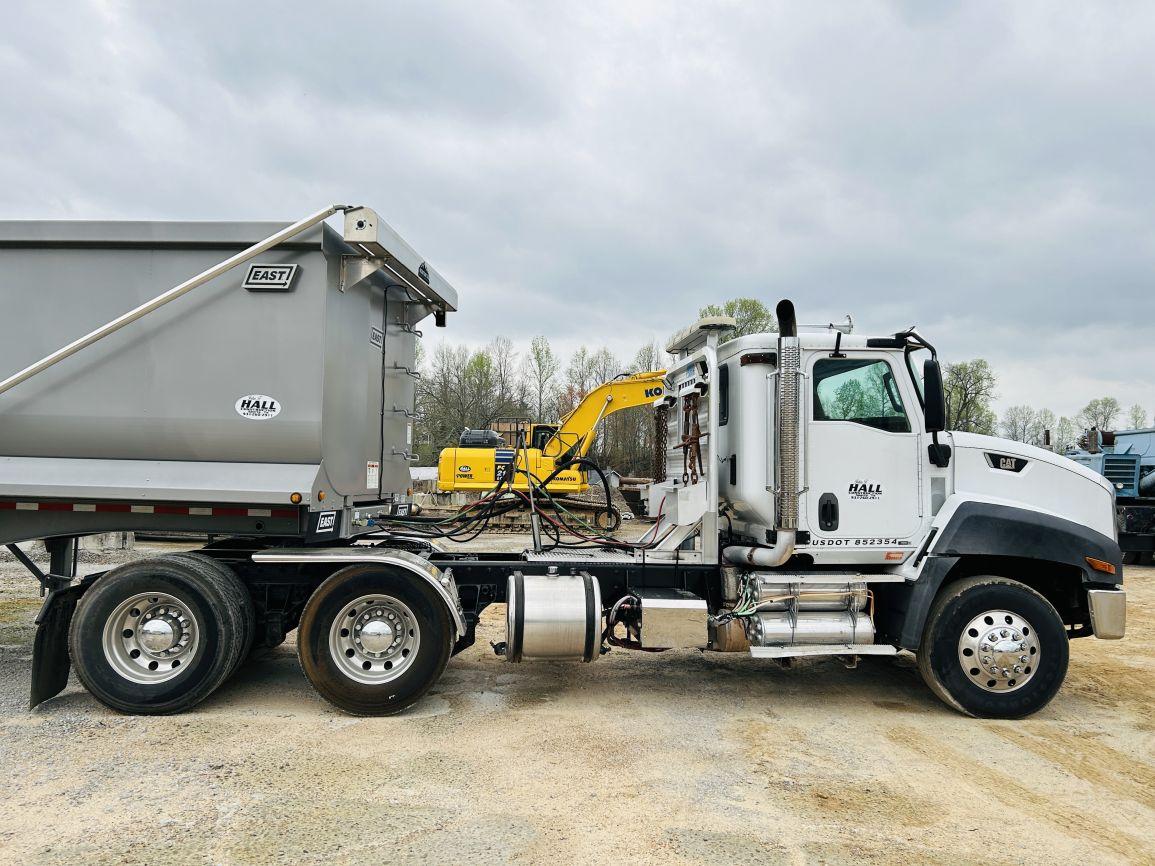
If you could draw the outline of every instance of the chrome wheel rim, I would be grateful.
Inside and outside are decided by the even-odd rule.
[[[340,671],[354,681],[370,685],[386,683],[398,678],[411,666],[418,653],[421,637],[419,625],[411,609],[397,598],[381,594],[362,596],[344,606],[331,625],[329,643],[331,656]]]
[[[1005,693],[1020,689],[1036,674],[1041,657],[1041,649],[1036,631],[1029,621],[1018,614],[1003,610],[991,610],[974,617],[964,628],[958,644],[958,660],[969,680],[987,692]]]
[[[106,659],[119,676],[139,684],[158,684],[174,679],[190,668],[190,663],[200,649],[202,628],[186,602],[170,594],[162,592],[147,592],[135,595],[121,603],[107,619],[103,631],[103,647]]]

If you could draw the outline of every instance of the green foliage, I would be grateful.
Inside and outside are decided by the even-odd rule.
[[[994,435],[997,427],[997,417],[993,408],[993,402],[996,396],[997,377],[985,359],[975,359],[946,365],[943,375],[943,382],[947,405],[947,426],[949,430]]]
[[[777,331],[777,325],[771,311],[758,299],[738,297],[727,301],[723,305],[709,304],[699,309],[699,317],[730,315],[737,321],[737,328],[723,336],[721,343],[751,334],[771,332]]]
[[[1122,408],[1118,400],[1113,397],[1104,397],[1091,400],[1079,414],[1078,420],[1086,430],[1092,427],[1101,430],[1113,430],[1115,422],[1122,412]]]

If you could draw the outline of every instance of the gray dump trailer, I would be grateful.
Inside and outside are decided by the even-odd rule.
[[[16,495],[60,502],[126,502],[155,505],[149,518],[201,516],[207,532],[296,533],[307,514],[338,513],[324,531],[347,535],[358,504],[402,501],[409,483],[417,324],[436,309],[451,310],[457,299],[442,279],[429,286],[413,273],[404,280],[382,268],[361,272],[367,257],[320,221],[282,242],[21,382],[0,399],[0,498]],[[285,228],[264,223],[41,223],[0,223],[0,304],[10,324],[0,345],[0,371],[22,369],[156,296],[158,287],[174,286]],[[45,518],[26,509],[0,510],[0,539],[41,537]],[[97,530],[103,511],[54,511],[64,530]],[[240,505],[259,514],[237,520]],[[192,516],[173,510],[178,504],[196,508]]]
[[[43,538],[53,553],[51,573],[38,575],[52,595],[41,614],[33,704],[60,689],[67,667],[61,637],[76,601],[89,585],[72,585],[74,538],[108,530],[190,531],[285,544],[340,543],[372,528],[370,516],[408,509],[418,325],[431,316],[441,325],[458,300],[448,283],[369,209],[334,207],[293,224],[205,222],[0,222],[0,310],[6,325],[0,347],[0,387],[0,541],[26,560],[14,543]],[[135,632],[108,653],[134,686],[158,685],[205,648],[207,624],[172,590],[159,602],[123,612],[120,632]],[[245,614],[243,644],[279,642],[291,620],[267,609]],[[128,710],[179,709],[185,701],[106,695],[86,678],[109,703]],[[150,621],[164,634],[151,644],[168,643],[158,657],[140,640]],[[226,606],[244,594],[224,574]],[[344,212],[343,232],[324,220]]]
[[[1101,476],[1055,454],[1004,440],[946,431],[941,371],[934,347],[914,329],[871,338],[834,326],[802,334],[790,301],[777,305],[778,332],[721,341],[733,319],[708,317],[672,338],[663,385],[653,389],[658,476],[648,491],[655,523],[631,541],[602,532],[614,518],[608,505],[597,526],[574,517],[533,472],[523,436],[499,455],[506,469],[492,491],[455,515],[439,519],[411,513],[408,498],[417,326],[456,309],[456,293],[369,209],[334,207],[293,224],[0,223],[0,376],[0,540],[37,576],[48,595],[37,619],[32,681],[33,705],[62,690],[71,666],[94,697],[122,712],[161,713],[183,710],[209,695],[255,647],[277,645],[295,628],[302,670],[321,695],[352,714],[392,714],[414,703],[435,683],[454,652],[472,644],[479,617],[489,604],[506,603],[506,640],[493,647],[509,661],[544,659],[594,662],[607,651],[685,649],[742,652],[764,659],[888,656],[913,650],[929,688],[952,707],[976,716],[1018,718],[1054,698],[1067,671],[1070,637],[1122,638],[1126,609],[1112,488]],[[214,538],[202,550],[140,560],[76,581],[72,552],[77,537],[106,530],[197,530]],[[534,548],[513,556],[441,545],[479,536],[493,519],[515,508],[531,511]],[[15,543],[44,538],[52,555],[47,574]],[[583,458],[566,464],[597,475],[610,502],[603,469]],[[324,223],[342,211],[341,232]]]

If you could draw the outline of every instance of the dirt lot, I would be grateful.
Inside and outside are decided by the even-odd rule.
[[[8,559],[0,560],[0,778],[4,778],[0,857],[4,862],[251,862],[471,861],[853,863],[1155,863],[1155,569],[1130,569],[1129,637],[1121,643],[1077,641],[1066,686],[1050,707],[1029,720],[1011,723],[968,720],[943,707],[924,689],[911,658],[867,658],[852,672],[834,661],[811,661],[789,669],[735,655],[613,653],[593,665],[508,664],[492,655],[487,641],[500,638],[503,609],[490,608],[476,646],[454,659],[429,698],[401,718],[348,718],[320,701],[303,678],[291,644],[251,664],[194,712],[170,718],[130,718],[103,709],[73,682],[61,696],[30,713],[27,709],[35,586]],[[102,567],[88,554],[84,570]]]

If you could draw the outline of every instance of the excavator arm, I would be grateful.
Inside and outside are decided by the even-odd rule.
[[[596,436],[596,425],[606,417],[618,411],[652,403],[663,396],[665,370],[655,370],[624,376],[602,384],[587,394],[575,408],[563,418],[557,430],[544,445],[541,452],[559,464],[587,455]]]

